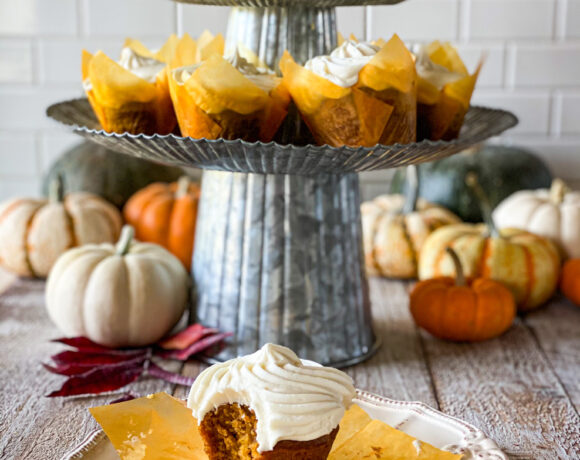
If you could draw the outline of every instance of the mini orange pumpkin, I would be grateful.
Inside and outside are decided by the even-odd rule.
[[[135,228],[135,236],[140,241],[156,243],[166,248],[178,258],[189,271],[191,265],[200,191],[199,186],[191,181],[188,177],[184,176],[176,183],[154,183],[135,193],[129,200],[125,206],[123,212],[126,222]]]
[[[565,296],[577,305],[580,306],[580,259],[570,259],[563,265],[560,283],[560,289]]]
[[[491,215],[491,206],[485,194],[477,182],[477,177],[469,173],[467,177],[467,182],[479,200],[486,225],[454,224],[443,227],[430,234],[421,249],[418,268],[419,279],[429,279],[437,276],[454,274],[454,265],[444,252],[446,247],[451,246],[457,253],[460,258],[464,271],[468,277],[482,276],[500,282],[512,292],[520,311],[526,311],[537,308],[550,299],[557,288],[561,262],[557,248],[550,240],[523,230],[513,229],[497,230]]]
[[[516,314],[516,304],[511,291],[500,283],[487,278],[477,278],[470,282],[466,281],[459,257],[450,247],[446,249],[452,259],[456,270],[456,278],[446,277],[439,277],[421,281],[415,286],[410,296],[410,307],[411,313],[416,323],[436,337],[447,340],[473,342],[485,340],[499,336],[509,328]]]

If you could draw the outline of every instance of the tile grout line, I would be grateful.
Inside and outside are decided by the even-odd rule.
[[[372,40],[372,15],[373,7],[371,6],[366,6],[365,9],[364,21],[365,39],[368,41]]]
[[[458,38],[461,44],[469,44],[470,32],[470,26],[471,4],[471,0],[459,0],[458,9]]]
[[[566,37],[566,20],[568,5],[568,0],[557,0],[554,4],[554,11],[553,32],[552,37],[554,42],[560,42],[565,41]]]
[[[557,89],[551,91],[550,105],[549,116],[549,131],[548,133],[550,137],[561,138],[562,124],[563,96],[562,92]]]

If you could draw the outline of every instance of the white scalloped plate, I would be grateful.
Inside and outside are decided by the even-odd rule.
[[[490,439],[481,431],[469,424],[460,420],[444,414],[420,402],[412,402],[396,401],[363,391],[357,389],[357,399],[354,401],[372,417],[380,420],[420,440],[431,444],[439,448],[456,453],[464,453],[463,460],[508,460],[507,456],[499,449],[495,442]],[[119,460],[119,457],[106,436],[100,429],[92,433],[75,449],[64,456],[62,460]]]

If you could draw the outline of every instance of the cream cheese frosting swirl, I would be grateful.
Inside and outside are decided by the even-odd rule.
[[[257,421],[256,432],[259,452],[272,451],[279,440],[309,441],[328,434],[337,427],[346,409],[351,405],[355,392],[351,378],[339,370],[300,360],[293,351],[280,345],[267,344],[255,353],[211,366],[198,376],[191,389],[187,404],[200,424],[207,413],[224,404],[236,403],[247,406],[254,411]]]
[[[124,47],[121,52],[120,58],[117,62],[120,66],[137,76],[151,83],[156,81],[157,74],[165,68],[166,64],[158,60],[140,55],[130,48]],[[86,78],[82,83],[85,91],[89,91],[93,88],[89,78]]]
[[[158,73],[165,68],[166,64],[153,58],[146,57],[138,54],[130,48],[124,47],[121,52],[121,55],[118,64],[135,75],[151,83],[155,82]]]
[[[234,53],[226,59],[230,64],[261,89],[268,93],[278,84],[279,80],[271,70],[257,67],[240,55],[237,47]],[[193,65],[178,68],[173,71],[173,77],[178,84],[184,84],[192,75],[195,71],[203,63],[198,63]]]
[[[315,57],[306,62],[305,68],[341,87],[351,87],[357,83],[360,70],[370,61],[379,50],[379,47],[367,42],[357,42],[350,40],[346,40],[342,44],[328,55]]]
[[[451,71],[444,67],[433,62],[430,58],[426,47],[422,46],[416,53],[416,69],[419,76],[432,84],[440,90],[447,84],[452,83],[465,77],[463,74]]]

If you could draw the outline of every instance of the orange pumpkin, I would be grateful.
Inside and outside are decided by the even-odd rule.
[[[178,258],[189,271],[191,267],[195,230],[200,192],[199,186],[184,175],[177,183],[154,183],[139,191],[131,197],[125,206],[123,212],[126,222],[135,228],[135,235],[138,240],[158,244],[166,248]]]
[[[578,306],[580,306],[580,259],[570,259],[563,265],[560,283],[560,288],[563,294]]]
[[[417,325],[423,328],[435,336],[444,340],[475,342],[489,339],[500,335],[510,327],[516,314],[516,306],[514,298],[510,290],[500,283],[487,278],[477,278],[470,282],[465,279],[462,267],[458,255],[450,248],[446,248],[456,268],[456,278],[446,277],[439,277],[421,281],[415,286],[410,296],[410,307],[411,313]]]
[[[438,276],[455,274],[452,262],[445,254],[445,248],[451,246],[459,256],[465,272],[468,277],[480,276],[498,281],[511,290],[520,311],[525,311],[537,308],[550,299],[557,287],[560,271],[560,259],[558,251],[554,244],[547,239],[523,230],[505,229],[498,231],[491,217],[491,207],[475,176],[469,176],[470,185],[479,199],[486,225],[456,224],[446,226],[435,231],[425,241],[420,253],[418,269],[419,279],[428,279]]]

